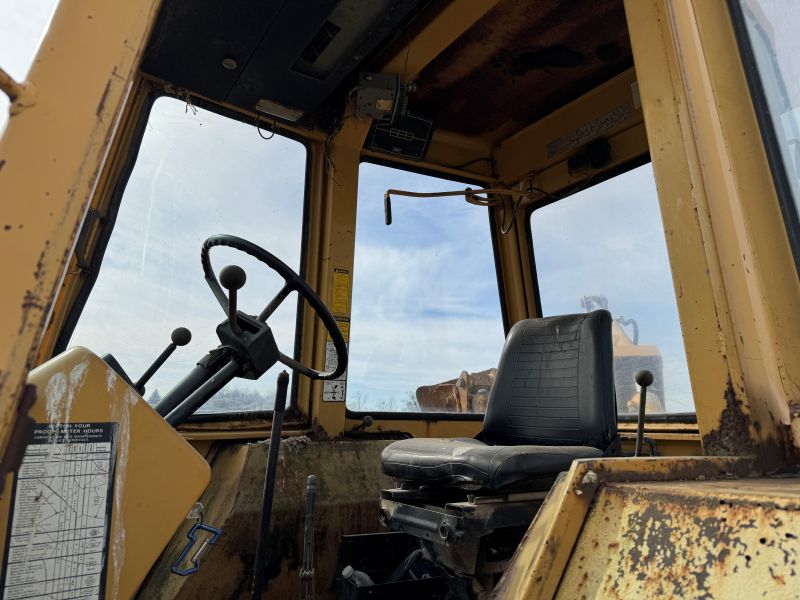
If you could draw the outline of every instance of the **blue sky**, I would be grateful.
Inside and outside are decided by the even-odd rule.
[[[98,278],[70,343],[114,354],[132,378],[138,377],[167,343],[172,328],[186,325],[194,336],[188,347],[179,348],[147,387],[163,394],[209,350],[219,344],[214,328],[226,317],[204,280],[200,262],[200,244],[211,235],[224,232],[257,242],[295,269],[299,268],[306,157],[305,147],[298,142],[278,136],[264,141],[253,127],[188,105],[172,98],[160,98],[153,107],[136,165],[129,181]],[[247,272],[247,282],[239,294],[239,309],[257,315],[282,285],[282,280],[266,266],[244,254],[226,247],[211,249],[212,264],[217,272],[227,264],[238,264]],[[269,321],[281,351],[293,355],[296,295],[289,297]],[[272,398],[279,364],[257,381],[236,380],[231,387],[258,391],[266,398]],[[211,401],[204,409],[211,411],[227,408]],[[266,403],[261,406],[246,405],[240,408],[267,409]]]
[[[187,108],[182,102],[162,98],[156,103],[97,284],[72,340],[100,353],[113,352],[135,379],[167,343],[172,328],[185,325],[193,331],[193,343],[177,351],[147,388],[163,392],[217,342],[213,329],[224,315],[203,280],[199,262],[200,243],[212,233],[232,233],[255,241],[297,269],[306,152],[299,143],[278,137],[265,142],[251,126]],[[461,188],[459,184],[363,163],[358,201],[349,382],[349,393],[363,409],[401,408],[417,387],[455,378],[462,370],[479,371],[495,366],[504,341],[486,209],[466,204],[462,199],[395,199],[393,226],[383,224],[383,192],[390,187],[425,191]],[[612,314],[638,319],[642,344],[657,344],[664,358],[669,410],[691,410],[690,392],[650,166],[646,166],[535,213],[534,235],[544,314],[579,312],[581,296],[605,294]],[[17,79],[24,79],[55,2],[51,0],[0,0],[0,64]],[[258,312],[281,284],[261,265],[243,255],[222,251],[215,253],[215,268],[234,262],[245,267],[249,276],[239,305],[248,312]],[[293,349],[295,297],[291,297],[271,320],[280,348],[289,355]],[[236,381],[236,386],[270,398],[274,387],[274,372],[256,382]],[[0,130],[5,126],[7,100],[0,94]]]
[[[24,80],[29,69],[58,0],[0,0],[0,66],[18,81]],[[8,100],[4,93],[0,93],[0,134],[4,130],[8,117]]]
[[[647,164],[535,211],[532,215],[532,237],[543,312],[544,316],[582,312],[581,299],[585,296],[605,296],[613,316],[636,320],[639,327],[639,345],[657,345],[662,357],[667,407],[668,412],[693,411],[689,379],[654,179],[651,165]]]
[[[496,366],[504,337],[489,228],[487,209],[466,203],[463,198],[418,199],[398,196],[392,200],[393,225],[385,226],[383,196],[388,187],[428,192],[464,189],[466,185],[362,162],[359,184],[348,394],[352,406],[367,409],[381,407],[399,411],[420,385],[430,385],[458,377],[462,370],[480,371]]]

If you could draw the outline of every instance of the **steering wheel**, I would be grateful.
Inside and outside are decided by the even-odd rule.
[[[228,299],[211,265],[209,253],[210,249],[216,246],[226,246],[243,252],[255,258],[280,275],[284,281],[284,286],[269,302],[258,316],[258,320],[265,323],[291,292],[295,291],[307,301],[320,319],[331,338],[337,354],[337,368],[331,372],[323,372],[309,367],[280,352],[277,360],[295,371],[317,380],[333,379],[341,375],[347,369],[347,346],[342,333],[331,312],[322,300],[303,279],[288,266],[274,255],[249,241],[235,236],[220,234],[209,237],[203,244],[201,251],[201,261],[206,282],[227,315]]]

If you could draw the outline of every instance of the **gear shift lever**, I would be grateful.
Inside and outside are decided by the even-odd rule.
[[[636,382],[640,387],[640,395],[638,411],[638,416],[637,431],[634,456],[642,456],[642,445],[644,437],[644,423],[646,407],[646,400],[647,388],[654,382],[654,376],[650,371],[645,369],[636,372],[634,378]]]
[[[158,370],[174,351],[179,346],[186,346],[191,340],[191,332],[186,328],[182,327],[178,327],[171,333],[171,342],[167,347],[151,365],[134,385],[134,387],[140,395],[144,394],[144,386],[154,373]]]
[[[222,286],[229,292],[228,303],[228,316],[230,325],[233,332],[238,335],[242,332],[238,325],[237,312],[237,291],[243,287],[246,281],[246,273],[241,267],[234,265],[230,265],[225,267],[220,271],[219,280]]]

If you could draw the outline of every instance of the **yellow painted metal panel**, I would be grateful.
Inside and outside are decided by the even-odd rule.
[[[800,553],[800,478],[657,483],[611,484],[599,492],[555,597],[570,600],[578,598],[703,598],[736,599],[762,598],[779,599],[797,598],[800,582],[797,566]]]
[[[98,357],[83,348],[73,348],[31,372],[28,383],[36,387],[36,400],[30,415],[39,423],[116,423],[116,456],[106,589],[108,598],[129,598],[133,596],[150,569],[210,480],[210,469],[206,461],[131,388]],[[0,500],[0,540],[5,540],[11,494],[6,492]],[[6,490],[10,489],[11,478],[9,474]],[[0,545],[0,557],[4,547]]]
[[[636,78],[635,69],[630,69],[499,143],[495,152],[500,182],[507,184],[515,183],[532,171],[539,172],[566,159],[572,151],[599,136],[611,137],[640,123],[643,117],[634,93]]]
[[[0,295],[0,411],[0,448],[4,448],[16,415],[17,404],[25,379],[37,356],[39,344],[78,231],[110,145],[158,5],[158,1],[112,2],[105,0],[65,0],[60,3],[29,74],[29,87],[37,100],[12,115],[0,143],[0,253],[6,258]]]
[[[753,471],[753,463],[747,460],[728,457],[709,458],[701,457],[679,457],[675,458],[612,458],[574,461],[570,471],[555,484],[534,520],[497,586],[493,597],[499,600],[547,600],[556,594],[579,537],[583,539],[584,520],[599,490],[612,483],[625,482],[706,481],[713,478],[733,478],[749,476]],[[609,528],[614,525],[609,514]],[[599,514],[599,518],[605,519],[607,515]]]
[[[626,8],[668,248],[700,429],[706,453],[759,455],[769,465],[798,460],[788,433],[789,418],[788,399],[797,396],[796,384],[786,380],[787,374],[798,370],[800,325],[797,313],[800,289],[759,133],[725,3],[681,1],[626,1]]]

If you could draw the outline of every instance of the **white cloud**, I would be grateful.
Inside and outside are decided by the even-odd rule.
[[[200,260],[201,243],[209,236],[218,233],[238,235],[264,247],[295,269],[299,268],[305,172],[305,150],[299,143],[278,137],[265,142],[250,126],[200,110],[196,116],[179,101],[163,97],[154,106],[134,171],[129,181],[97,281],[72,338],[72,345],[84,345],[99,353],[112,352],[133,379],[137,378],[168,342],[172,328],[186,325],[194,335],[188,347],[178,349],[148,386],[149,392],[157,388],[162,395],[208,351],[219,344],[214,328],[225,316],[204,280]],[[239,295],[239,309],[256,315],[282,286],[283,281],[263,264],[244,254],[228,248],[213,248],[210,255],[216,271],[228,263],[244,267],[249,279]],[[293,354],[296,298],[293,294],[269,321],[282,352]],[[273,396],[277,366],[257,382],[236,380],[234,387],[258,390],[268,397]],[[213,410],[213,400],[205,409]]]
[[[393,224],[387,228],[383,220],[383,194],[387,188],[427,191],[463,189],[464,185],[364,163],[361,169],[356,238],[348,395],[349,406],[365,410],[385,409],[400,410],[418,387],[458,377],[462,370],[479,371],[496,366],[504,339],[495,271],[486,209],[467,204],[462,198],[424,199],[397,197],[393,202]]]
[[[648,164],[536,211],[532,214],[532,234],[543,313],[549,315],[582,312],[580,302],[583,296],[603,295],[608,299],[609,309],[615,317],[633,318],[638,322],[641,344],[656,344],[663,356],[667,410],[671,412],[694,411],[686,361],[652,167]]]

